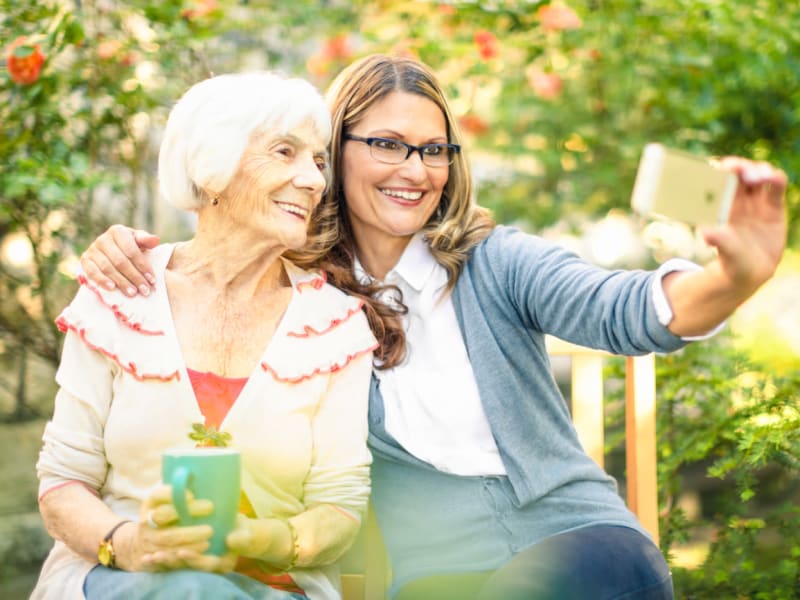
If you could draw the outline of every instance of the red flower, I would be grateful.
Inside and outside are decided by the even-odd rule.
[[[485,61],[496,57],[499,55],[499,46],[498,41],[495,35],[488,31],[482,30],[474,33],[474,41],[478,48],[479,54]]]
[[[467,132],[474,135],[483,135],[489,131],[489,127],[486,121],[479,116],[473,113],[467,113],[458,118],[459,122],[462,129]]]
[[[330,60],[335,60],[348,61],[352,55],[352,50],[349,35],[344,33],[342,33],[328,39],[324,44],[322,49],[322,53],[324,57]]]
[[[7,68],[12,80],[17,83],[23,85],[28,85],[32,84],[38,80],[45,58],[42,52],[39,44],[27,44],[25,36],[20,36],[13,42],[9,46],[6,53],[7,61]]]
[[[548,31],[559,31],[564,30],[577,29],[582,26],[582,21],[575,11],[567,6],[562,4],[551,4],[540,7],[537,12],[537,16],[541,23],[543,28]]]
[[[529,68],[526,72],[526,76],[529,84],[536,95],[545,100],[553,100],[559,96],[563,87],[563,80],[557,74],[551,73],[547,73],[537,68]]]

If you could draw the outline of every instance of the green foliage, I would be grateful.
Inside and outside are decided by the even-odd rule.
[[[795,372],[784,376],[756,370],[750,358],[736,350],[731,337],[722,334],[716,339],[695,344],[678,353],[658,358],[659,402],[659,482],[665,509],[662,525],[662,548],[668,553],[674,543],[686,540],[695,528],[713,528],[715,533],[708,556],[699,570],[673,569],[678,598],[795,598],[800,577],[797,557],[800,552],[800,512],[795,503],[800,494],[800,405],[800,376]],[[699,465],[709,478],[719,479],[696,522],[688,521],[677,503],[688,487],[684,478]]]
[[[800,175],[800,4],[773,0],[710,2],[699,0],[578,0],[569,3],[583,22],[578,29],[545,30],[537,10],[551,3],[507,0],[489,3],[425,3],[385,2],[361,13],[363,42],[359,53],[400,49],[420,56],[442,76],[458,113],[471,117],[461,125],[473,134],[470,146],[473,152],[503,153],[504,161],[491,161],[479,176],[480,202],[494,209],[503,222],[520,221],[537,230],[575,212],[598,218],[614,207],[627,208],[639,154],[644,143],[654,141],[700,153],[749,155],[781,166],[796,183]],[[795,185],[788,194],[792,239],[800,243],[800,193]],[[483,59],[475,35],[482,31],[492,32],[497,38],[496,55]],[[541,74],[549,75],[561,88],[540,87]]]
[[[192,423],[192,431],[187,435],[190,439],[196,442],[196,447],[227,447],[233,438],[230,433],[223,431],[219,431],[213,426],[207,427],[202,423]]]

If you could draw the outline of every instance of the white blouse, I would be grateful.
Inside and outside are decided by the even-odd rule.
[[[404,320],[408,352],[403,363],[389,370],[376,370],[383,396],[387,431],[411,454],[431,464],[441,471],[461,475],[504,475],[505,470],[481,403],[476,381],[461,334],[450,294],[441,295],[447,282],[447,272],[434,258],[421,233],[413,237],[396,266],[386,276],[383,283],[396,285],[403,293],[403,303],[409,308]],[[363,274],[359,264],[355,266]]]

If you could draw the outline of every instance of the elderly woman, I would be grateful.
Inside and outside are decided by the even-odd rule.
[[[32,598],[340,598],[337,571],[332,565],[354,540],[368,496],[370,455],[366,447],[368,389],[375,341],[361,308],[363,303],[326,284],[323,274],[302,270],[280,255],[305,244],[311,216],[326,186],[330,119],[321,96],[309,83],[268,73],[217,76],[193,86],[171,111],[159,157],[161,194],[176,206],[197,213],[196,235],[187,242],[161,245],[149,252],[157,291],[146,298],[100,289],[84,278],[75,300],[61,313],[57,324],[66,334],[57,380],[60,387],[37,467],[40,480],[40,510],[47,528],[56,541],[43,569]],[[210,526],[178,527],[175,509],[159,480],[163,450],[196,445],[190,435],[199,421],[211,432],[222,431],[242,456],[242,512],[236,528],[227,538],[228,555],[206,555]],[[197,500],[193,507],[197,513],[213,509]]]

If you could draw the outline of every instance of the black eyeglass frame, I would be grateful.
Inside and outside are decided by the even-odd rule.
[[[415,152],[419,153],[421,160],[426,166],[437,167],[441,167],[448,166],[454,162],[455,154],[459,154],[461,149],[460,145],[448,143],[440,143],[426,144],[419,146],[415,146],[396,139],[377,137],[362,137],[348,133],[344,133],[343,138],[347,140],[355,141],[367,144],[370,148],[370,154],[377,160],[384,162],[372,155],[372,146],[377,142],[388,142],[407,148],[407,153],[403,160],[396,163],[384,163],[387,164],[400,164],[409,158]],[[425,162],[425,149],[433,147],[438,148],[445,148],[449,151],[452,151],[452,155],[448,154],[448,162],[440,165],[431,165]]]

